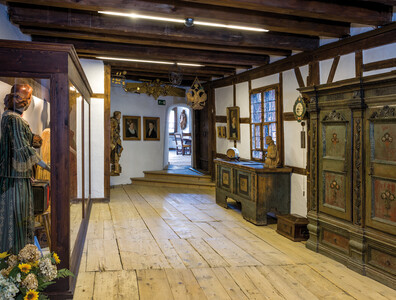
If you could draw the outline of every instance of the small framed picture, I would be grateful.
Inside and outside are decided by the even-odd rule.
[[[239,107],[235,106],[236,107],[227,107],[227,136],[228,140],[240,140],[240,111]]]
[[[137,116],[125,116],[124,114],[123,119],[123,140],[140,140],[141,138],[141,117]]]
[[[221,136],[222,138],[226,138],[226,126],[221,126]]]
[[[222,138],[222,126],[217,126],[217,136],[218,138]]]
[[[160,140],[160,118],[158,117],[143,117],[143,128],[144,132],[143,139],[146,140],[152,141],[156,140]]]

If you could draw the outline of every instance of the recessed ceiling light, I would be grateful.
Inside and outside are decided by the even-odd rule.
[[[204,65],[191,63],[175,62],[162,61],[148,60],[134,59],[126,58],[106,57],[95,57],[98,59],[106,60],[125,61],[143,63],[159,64],[172,65],[184,66],[199,67],[204,67]]]
[[[125,13],[106,11],[98,11],[98,13],[110,15],[126,17],[138,19],[143,19],[161,21],[177,23],[185,23],[187,19],[181,19],[161,17],[154,16],[144,15],[133,13]],[[241,30],[261,32],[268,32],[268,30],[263,28],[234,25],[229,25],[225,24],[208,22],[198,21],[194,20],[193,23],[195,25],[200,25],[204,26],[224,28]]]

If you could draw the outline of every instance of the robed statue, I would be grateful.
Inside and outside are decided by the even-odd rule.
[[[120,111],[116,111],[113,113],[113,117],[111,117],[111,130],[110,134],[111,158],[111,176],[119,176],[121,172],[121,167],[119,163],[119,162],[123,148],[121,143],[120,126],[121,113]]]

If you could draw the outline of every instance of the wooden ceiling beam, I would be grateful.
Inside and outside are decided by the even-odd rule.
[[[33,41],[52,42],[67,44],[73,44],[78,54],[90,54],[98,56],[107,56],[140,59],[165,60],[171,61],[199,63],[215,66],[229,66],[248,69],[253,65],[263,65],[269,63],[269,57],[261,55],[238,54],[232,53],[224,53],[213,51],[182,49],[163,47],[155,47],[103,42],[78,40],[74,39],[55,38],[47,37],[37,37],[33,36]]]
[[[108,64],[111,65],[112,69],[130,71],[144,72],[148,72],[163,73],[168,74],[170,70],[174,70],[174,66],[157,64],[141,63],[128,62],[116,61],[108,61],[104,61]],[[220,77],[235,74],[235,69],[231,68],[207,67],[180,67],[180,72],[184,75],[199,76],[201,75],[209,77],[211,76],[216,77]]]
[[[76,39],[96,41],[111,42],[128,44],[167,47],[186,49],[204,50],[224,52],[253,54],[260,55],[289,56],[293,53],[289,50],[270,48],[238,47],[239,46],[228,47],[224,47],[221,45],[215,45],[200,43],[183,42],[175,41],[164,41],[156,39],[138,38],[108,34],[101,34],[79,31],[65,31],[57,29],[28,27],[20,26],[20,29],[25,33],[34,36],[55,37]]]
[[[148,1],[137,0],[133,1],[115,0],[94,1],[90,0],[56,0],[52,1],[38,0],[11,0],[11,2],[41,5],[93,11],[105,10],[118,11],[127,11],[166,17],[177,17],[181,18],[192,17],[197,20],[246,26],[261,26],[272,31],[311,35],[316,36],[341,37],[349,34],[349,20],[342,22],[329,21],[325,20],[304,18],[261,12],[237,8],[232,8],[198,4],[194,3],[188,3],[181,1],[158,0]]]
[[[287,14],[296,16],[330,20],[363,24],[372,25],[383,25],[392,22],[392,7],[378,3],[375,0],[370,2],[362,1],[316,1],[312,0],[308,1],[284,0],[195,0],[181,0],[181,2],[206,4],[243,9],[247,9],[282,14]]]
[[[75,30],[79,30],[96,33],[105,33],[163,40],[170,40],[183,42],[187,40],[199,43],[223,45],[225,47],[237,46],[258,47],[265,47],[270,48],[275,46],[280,49],[305,51],[316,49],[319,45],[319,41],[318,37],[277,33],[247,32],[232,30],[219,29],[210,27],[203,29],[195,27],[187,27],[182,24],[164,24],[159,22],[139,21],[127,18],[123,18],[79,11],[74,11],[33,6],[29,7],[20,7],[10,3],[9,10],[10,19],[15,23],[20,25],[50,28],[59,28]]]
[[[169,76],[165,73],[161,73],[136,71],[128,70],[125,76],[127,76],[125,77],[132,76],[144,78],[150,78],[154,79],[158,78],[160,79],[169,80]],[[183,75],[183,81],[193,81],[195,78],[195,76],[187,75]],[[200,74],[199,79],[203,81],[207,81],[211,80],[212,76],[205,76],[201,75]],[[119,70],[115,69],[115,71],[123,71],[124,70]],[[115,72],[111,73],[115,74]]]

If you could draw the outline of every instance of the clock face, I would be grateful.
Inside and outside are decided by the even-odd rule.
[[[302,103],[297,103],[295,111],[296,111],[296,115],[299,116],[301,116],[303,114],[304,110]]]

